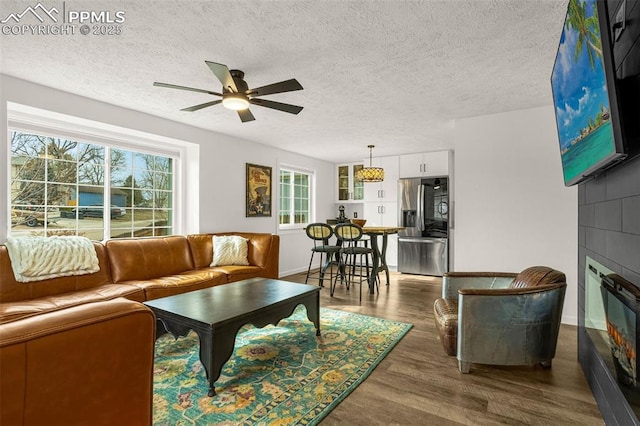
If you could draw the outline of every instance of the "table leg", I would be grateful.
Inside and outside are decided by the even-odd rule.
[[[378,270],[378,266],[380,262],[380,253],[378,248],[377,239],[377,234],[370,234],[371,247],[373,250],[373,261],[371,274],[369,278],[369,294],[375,294],[375,283],[377,278]]]
[[[233,353],[236,335],[239,328],[223,330],[195,330],[200,340],[200,353],[199,351],[200,360],[204,367],[209,386],[208,396],[212,397],[216,395],[214,383],[220,376],[223,365],[227,362]]]
[[[388,286],[390,277],[389,268],[386,261],[386,253],[388,242],[388,235],[386,232],[379,234],[370,233],[371,244],[373,251],[373,262],[372,273],[369,282],[369,294],[375,294],[375,285],[378,275],[381,271],[385,271]],[[377,238],[380,234],[382,237],[382,248],[379,247]]]
[[[386,285],[388,286],[389,285],[389,281],[390,275],[388,266],[386,262],[386,255],[388,240],[388,234],[383,232],[382,237],[382,249],[380,255],[380,266],[379,270],[384,270],[386,275]]]
[[[318,291],[313,298],[304,299],[303,303],[306,309],[307,314],[307,318],[313,323],[316,329],[316,336],[321,336],[320,325],[320,295]]]

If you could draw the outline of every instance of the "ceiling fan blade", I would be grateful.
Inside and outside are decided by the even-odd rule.
[[[246,122],[255,120],[255,118],[249,109],[248,108],[243,110],[238,110],[237,112],[240,118],[243,123]]]
[[[180,110],[183,111],[192,112],[211,106],[218,104],[222,102],[221,100],[214,100],[216,101],[212,101],[201,104],[186,108]]]
[[[218,96],[223,96],[220,93],[207,90],[175,85],[171,84],[156,82],[154,82],[153,85],[158,87],[162,87],[183,90],[192,91],[196,92],[205,93]]]
[[[238,90],[229,70],[229,69],[226,65],[208,61],[205,62],[216,76],[222,84],[225,89],[228,89],[233,92],[238,92]]]
[[[248,95],[257,96],[261,96],[278,93],[288,92],[292,91],[303,90],[303,88],[299,82],[295,79],[288,80],[264,86],[257,88],[251,89],[245,93]]]
[[[256,105],[286,112],[293,114],[298,114],[304,108],[299,106],[288,104],[267,100],[261,99],[256,99],[254,98],[249,100],[250,103]]]

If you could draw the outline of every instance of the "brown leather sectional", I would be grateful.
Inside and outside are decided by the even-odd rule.
[[[58,424],[151,424],[152,387],[155,320],[153,313],[140,302],[254,277],[278,278],[279,252],[279,239],[277,235],[258,233],[218,233],[139,239],[120,239],[94,244],[101,270],[91,275],[65,277],[25,283],[15,281],[6,247],[0,244],[0,425]],[[239,235],[248,239],[248,266],[209,266],[213,255],[212,235]]]

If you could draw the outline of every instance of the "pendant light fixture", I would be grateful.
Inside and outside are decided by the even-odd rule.
[[[372,167],[372,149],[376,146],[372,145],[367,145],[370,150],[370,163],[369,167],[365,167],[359,170],[356,174],[356,179],[360,180],[363,182],[382,182],[384,179],[384,169],[379,167]]]

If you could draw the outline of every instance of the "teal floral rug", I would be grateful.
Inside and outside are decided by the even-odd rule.
[[[314,325],[307,319],[305,308],[300,305],[291,317],[284,319],[275,327],[271,325],[260,329],[250,326],[243,327],[238,334],[233,355],[224,366],[220,377],[215,384],[217,396],[207,397],[208,387],[205,372],[199,360],[199,342],[195,332],[177,340],[167,333],[156,341],[153,416],[154,425],[288,425],[293,424],[314,425],[318,423],[366,378],[404,335],[408,332],[412,325],[346,312],[321,308],[321,336],[316,338]]]

